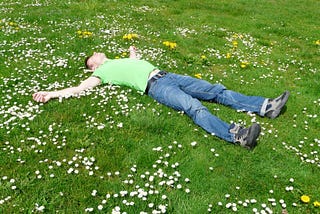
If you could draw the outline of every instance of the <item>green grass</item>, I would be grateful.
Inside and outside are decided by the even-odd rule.
[[[233,213],[232,207],[239,213],[250,213],[263,210],[264,204],[275,213],[281,213],[284,208],[290,213],[320,213],[319,208],[312,203],[320,201],[319,168],[320,138],[319,134],[320,86],[319,62],[320,54],[318,15],[319,1],[256,1],[252,0],[232,1],[178,1],[110,1],[75,1],[41,0],[36,3],[25,0],[17,1],[10,0],[1,3],[0,30],[0,213],[29,213],[33,212],[58,213],[111,212],[119,206],[121,212],[134,213],[160,211],[162,206],[167,213],[226,213]],[[248,115],[214,103],[204,103],[214,114],[226,121],[249,125],[253,119],[262,125],[263,131],[255,151],[249,151],[211,136],[192,123],[188,117],[156,103],[150,98],[127,88],[101,86],[79,98],[55,100],[43,105],[31,101],[31,94],[39,90],[53,90],[76,85],[91,74],[84,72],[83,59],[94,51],[103,51],[111,58],[126,57],[129,45],[136,45],[142,58],[149,60],[163,69],[192,76],[199,74],[208,81],[222,83],[230,89],[250,95],[274,97],[286,90],[291,92],[286,111],[275,120]],[[136,32],[140,38],[133,40],[124,40],[123,35]],[[171,50],[163,45],[164,41],[177,42],[177,48]],[[309,203],[302,203],[299,198],[307,194],[311,199]],[[91,32],[92,36],[80,38],[78,32]],[[249,63],[244,69],[240,65],[245,61]]]

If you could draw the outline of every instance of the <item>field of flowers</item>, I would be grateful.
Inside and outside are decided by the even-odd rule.
[[[193,1],[175,1],[171,4],[164,1],[107,1],[9,0],[0,3],[0,213],[83,213],[87,212],[118,213],[320,213],[319,159],[320,145],[319,126],[320,92],[320,41],[317,6],[318,2],[314,0],[302,5],[294,1],[259,5],[249,1],[240,1],[234,4],[208,0],[201,3]],[[228,122],[235,122],[245,126],[257,121],[263,127],[258,146],[254,151],[247,151],[211,136],[196,126],[181,112],[177,112],[158,104],[143,94],[124,87],[105,85],[89,90],[73,98],[60,98],[43,105],[32,101],[31,96],[34,92],[42,90],[55,90],[76,85],[91,74],[84,68],[84,58],[95,51],[104,52],[110,58],[127,58],[129,45],[135,45],[141,58],[145,59],[166,70],[224,84],[231,89],[248,94],[275,97],[287,89],[292,93],[285,113],[273,121],[250,113],[236,112],[230,109],[213,103],[205,104],[212,112]],[[287,15],[293,13],[297,16],[293,18]]]

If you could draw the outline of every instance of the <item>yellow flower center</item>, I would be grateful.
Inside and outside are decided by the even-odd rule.
[[[301,196],[301,201],[305,203],[309,203],[310,201],[310,197],[306,195],[302,195],[304,196]]]

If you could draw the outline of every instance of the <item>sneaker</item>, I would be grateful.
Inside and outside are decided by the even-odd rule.
[[[234,142],[245,148],[249,149],[253,149],[257,144],[257,142],[256,141],[260,133],[261,129],[260,125],[255,123],[253,125],[248,128],[245,128],[232,124],[230,128],[230,133],[234,133],[235,134],[235,138]]]
[[[282,109],[285,105],[289,97],[290,93],[287,91],[286,90],[283,94],[278,97],[274,99],[269,99],[267,104],[265,116],[270,118],[273,119],[277,117],[280,113]]]

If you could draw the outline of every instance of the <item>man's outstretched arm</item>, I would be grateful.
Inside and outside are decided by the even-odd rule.
[[[85,90],[91,88],[93,88],[101,83],[101,81],[99,78],[95,77],[90,77],[85,80],[79,85],[75,87],[66,88],[61,90],[55,91],[43,91],[37,92],[32,95],[34,101],[35,100],[36,102],[40,102],[44,103],[47,102],[51,99],[53,98],[64,97],[72,95],[76,95]]]

